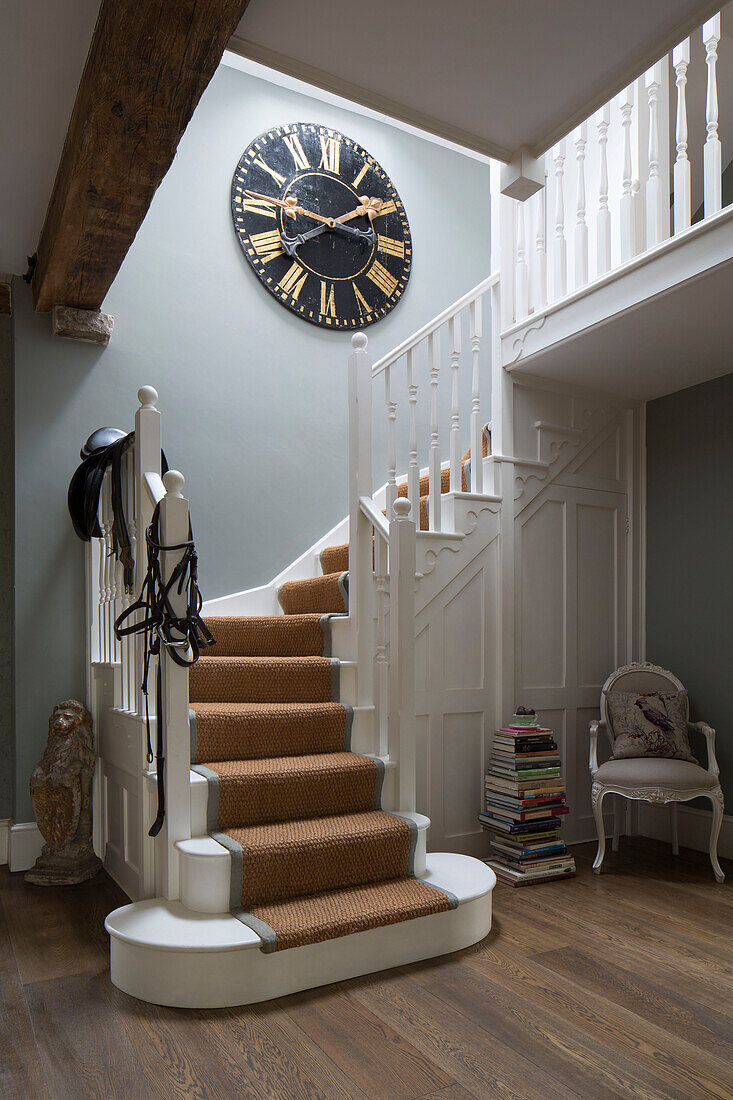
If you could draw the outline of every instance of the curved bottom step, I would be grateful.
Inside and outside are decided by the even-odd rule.
[[[112,983],[128,994],[153,1003],[180,1008],[222,1008],[255,1003],[377,971],[449,953],[479,941],[490,931],[492,915],[491,894],[497,879],[489,867],[472,857],[449,853],[429,853],[424,880],[457,896],[460,905],[455,909],[306,946],[265,954],[259,949],[260,937],[230,914],[212,915],[191,912],[180,903],[157,899],[128,905],[111,912],[104,923],[110,937]]]

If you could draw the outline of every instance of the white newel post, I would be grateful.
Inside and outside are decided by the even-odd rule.
[[[398,760],[399,810],[403,812],[414,812],[416,808],[416,755],[414,655],[416,528],[410,517],[410,502],[404,498],[398,498],[394,505],[394,517],[389,524],[390,630],[389,745],[390,757]]]
[[[553,153],[553,157],[555,180],[555,233],[553,247],[554,284],[553,288],[554,298],[559,299],[567,293],[567,246],[565,236],[565,222],[563,184],[565,153],[565,140],[558,143]]]
[[[704,214],[706,218],[722,208],[722,152],[718,132],[719,111],[716,67],[718,46],[721,35],[721,21],[719,13],[703,25],[702,36],[706,52],[707,76],[706,117],[706,140],[704,148]]]
[[[599,192],[597,222],[597,271],[598,277],[611,269],[611,217],[609,207],[608,149],[608,131],[610,123],[610,107],[607,103],[597,114],[597,128],[599,151]]]
[[[368,339],[364,333],[358,331],[352,338],[352,353],[348,363],[349,419],[349,614],[352,651],[357,667],[357,705],[372,704],[374,643],[373,602],[374,598],[372,526],[362,512],[359,502],[361,496],[372,497],[372,360],[367,350]]]
[[[673,50],[673,65],[676,79],[677,97],[676,124],[676,157],[674,167],[674,232],[678,233],[691,225],[691,166],[688,154],[688,129],[686,96],[687,74],[690,58],[690,40],[688,37]]]
[[[659,62],[646,72],[645,77],[649,117],[648,156],[648,173],[646,185],[646,247],[651,247],[659,243],[668,236],[668,196],[665,204],[665,188],[660,169],[660,134],[659,105],[660,91],[663,85],[663,62]]]
[[[516,218],[517,222],[516,239],[516,260],[515,277],[516,281],[515,294],[515,321],[523,320],[529,314],[529,270],[527,254],[527,243],[525,202],[515,201]]]
[[[623,135],[622,191],[620,201],[620,229],[621,259],[622,263],[632,258],[636,253],[635,242],[634,199],[632,183],[631,127],[634,102],[634,89],[633,84],[627,87],[620,97],[621,122]]]
[[[151,522],[154,506],[145,481],[145,474],[150,473],[160,476],[161,468],[161,415],[157,408],[158,392],[151,386],[142,386],[137,394],[140,405],[135,414],[135,430],[134,455],[136,546],[134,577],[134,593],[139,595],[147,567],[146,532]],[[142,637],[134,634],[130,642],[133,647],[133,671],[135,690],[131,708],[139,715],[144,713],[141,685],[142,673]],[[155,711],[155,693],[149,692],[149,708],[152,716]]]
[[[579,288],[587,284],[589,275],[589,250],[588,229],[586,217],[586,196],[585,165],[587,138],[587,123],[583,122],[576,130],[575,143],[577,184],[576,193],[575,257],[575,287]]]
[[[162,646],[162,669],[165,776],[165,822],[156,842],[156,887],[158,894],[173,900],[179,897],[179,863],[176,843],[191,837],[190,799],[190,747],[188,669],[175,663]],[[162,479],[167,492],[160,502],[160,534],[163,545],[178,545],[187,541],[189,533],[189,502],[181,495],[185,480],[180,472],[171,470]],[[161,551],[161,572],[164,583],[181,558],[182,550]],[[176,615],[185,615],[188,594],[185,588],[179,595],[176,585],[171,591],[170,600]],[[187,647],[181,651],[184,656],[190,656]]]

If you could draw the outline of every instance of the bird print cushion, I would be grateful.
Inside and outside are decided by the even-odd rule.
[[[614,736],[613,758],[648,757],[674,758],[698,763],[691,752],[687,732],[688,700],[686,691],[667,693],[654,692],[646,694],[608,691],[606,695],[609,717]]]

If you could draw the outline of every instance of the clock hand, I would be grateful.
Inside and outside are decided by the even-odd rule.
[[[372,229],[366,230],[357,229],[334,221],[333,225],[322,225],[298,235],[291,237],[281,233],[281,241],[284,249],[290,256],[295,256],[297,247],[306,241],[330,230],[338,231],[342,234],[362,240],[366,240],[371,244],[376,243],[376,234]]]
[[[308,210],[298,205],[297,200],[294,196],[288,196],[285,201],[251,191],[246,189],[244,193],[250,197],[261,200],[280,207],[285,211],[286,215],[294,219],[299,215],[305,216],[322,223],[327,227],[332,228],[334,224],[334,218],[326,217]]]
[[[335,223],[343,223],[352,219],[358,216],[365,215],[369,218],[370,224],[378,214],[383,204],[383,200],[375,197],[364,196],[360,196],[360,205],[353,210],[335,219]]]

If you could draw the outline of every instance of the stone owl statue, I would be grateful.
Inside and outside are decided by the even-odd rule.
[[[39,885],[67,885],[82,882],[94,876],[103,865],[92,849],[92,782],[95,764],[94,742],[91,715],[84,704],[76,700],[68,700],[55,705],[49,720],[48,740],[43,756],[30,777],[30,791],[38,827],[46,843],[35,865],[25,876],[25,881]]]

